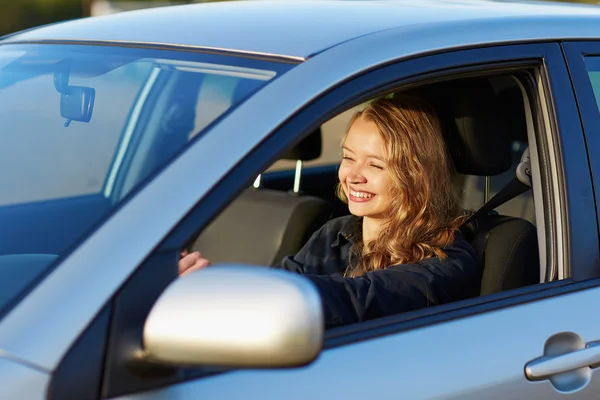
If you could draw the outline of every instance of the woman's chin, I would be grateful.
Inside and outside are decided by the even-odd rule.
[[[389,214],[383,212],[379,212],[372,210],[367,210],[363,208],[359,207],[355,207],[349,206],[349,210],[351,214],[357,217],[368,218],[373,219],[377,219],[379,220],[389,218]]]
[[[350,205],[349,208],[350,213],[355,216],[360,217],[368,217],[371,213],[363,207],[358,206],[354,206]]]

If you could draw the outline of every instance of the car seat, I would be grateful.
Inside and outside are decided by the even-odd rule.
[[[503,110],[491,85],[486,78],[469,78],[430,86],[419,92],[433,104],[440,118],[451,158],[457,173],[479,176],[496,176],[504,173],[511,168],[512,161],[511,140],[507,127]],[[480,294],[485,295],[525,286],[539,282],[539,255],[536,228],[532,223],[523,218],[499,214],[493,209],[529,189],[515,177],[512,181],[469,219],[461,228],[465,236],[475,249],[478,259],[478,265],[481,276]],[[528,156],[516,169],[522,171],[527,168]]]
[[[310,237],[312,233],[326,222],[331,214],[331,205],[326,201],[317,197],[301,195],[296,192],[251,187],[247,189],[232,202],[193,242],[190,251],[201,251],[203,255],[213,263],[232,262],[269,266],[275,266],[287,255],[296,254]],[[281,159],[306,161],[318,158],[321,152],[321,132],[319,128],[287,152]]]

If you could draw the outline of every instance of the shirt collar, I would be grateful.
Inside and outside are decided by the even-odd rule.
[[[342,245],[342,243],[347,242],[354,244],[356,239],[359,237],[360,229],[362,225],[362,218],[352,215],[344,224],[338,232],[336,239],[331,245],[331,247],[334,247]]]

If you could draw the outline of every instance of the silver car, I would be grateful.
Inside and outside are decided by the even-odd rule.
[[[596,318],[600,296],[599,196],[600,185],[600,7],[510,2],[424,0],[420,1],[320,2],[230,2],[167,7],[71,21],[25,31],[0,38],[0,399],[526,399],[600,399],[600,322]],[[434,104],[443,123],[464,207],[476,211],[476,223],[465,231],[478,253],[482,274],[478,295],[460,301],[325,330],[318,291],[306,278],[274,268],[285,254],[294,254],[325,220],[348,212],[334,195],[340,141],[350,114],[369,100],[401,92],[419,93]],[[177,265],[182,249],[202,251],[215,266],[178,278]]]

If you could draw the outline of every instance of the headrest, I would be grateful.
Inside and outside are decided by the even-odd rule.
[[[505,122],[504,111],[497,101],[495,93],[487,80],[483,79],[470,79],[464,81],[464,85],[457,87],[449,106],[454,125],[447,131],[450,153],[456,169],[459,173],[484,176],[498,175],[510,169],[512,163],[511,144]]]
[[[520,161],[517,166],[516,171],[517,179],[524,184],[531,187],[532,185],[532,175],[529,148],[527,147],[523,153]]]
[[[527,143],[528,139],[527,132],[527,125],[524,111],[525,109],[525,105],[522,94],[519,87],[516,86],[505,90],[499,93],[497,98],[506,116],[505,120],[509,135],[511,139]]]
[[[457,172],[470,175],[488,176],[500,174],[508,170],[512,164],[511,143],[505,123],[504,110],[498,103],[491,84],[484,78],[470,78],[446,82],[421,88],[414,92],[426,97],[435,108],[440,119],[451,158]]]
[[[293,147],[286,152],[281,159],[290,160],[297,160],[308,161],[316,159],[320,157],[322,150],[322,140],[321,129],[319,128],[303,139]]]

